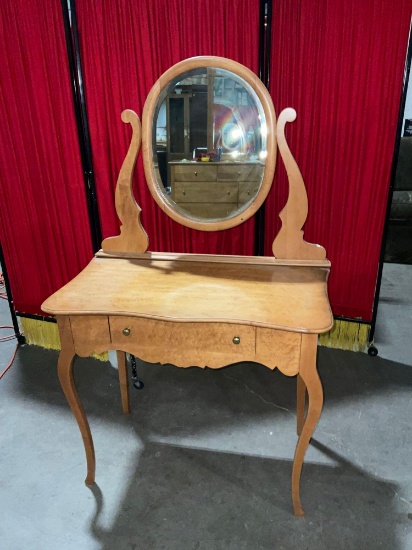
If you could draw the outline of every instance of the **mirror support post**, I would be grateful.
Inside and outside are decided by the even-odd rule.
[[[141,124],[139,118],[135,112],[131,110],[126,110],[122,112],[122,121],[125,123],[130,123],[133,131],[130,145],[120,171],[117,183],[115,195],[115,201],[116,211],[122,224],[120,230],[121,232],[119,236],[111,237],[104,239],[102,243],[102,248],[104,252],[113,253],[143,253],[147,251],[149,242],[148,237],[140,222],[140,217],[141,209],[134,198],[133,189],[133,177],[135,166],[141,143]]]

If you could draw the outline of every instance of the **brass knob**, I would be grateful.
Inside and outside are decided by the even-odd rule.
[[[233,336],[233,343],[237,345],[240,344],[240,338],[239,336],[235,336],[234,338]]]
[[[197,176],[197,171],[196,172],[195,170],[194,175]]]
[[[122,330],[124,336],[129,336],[131,331],[130,328],[124,328],[123,331]]]

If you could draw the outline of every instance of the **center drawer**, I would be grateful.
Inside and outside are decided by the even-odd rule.
[[[195,181],[217,181],[217,167],[214,165],[206,165],[199,163],[194,165],[186,164],[188,165],[172,165],[172,167],[174,178],[173,176],[174,181],[182,181],[186,182]]]
[[[253,361],[255,356],[255,348],[256,328],[251,326],[217,323],[192,322],[184,323],[168,321],[160,321],[144,318],[111,316],[109,320],[112,347],[129,352],[148,362],[170,363],[181,367],[196,366],[215,368],[240,361]]]

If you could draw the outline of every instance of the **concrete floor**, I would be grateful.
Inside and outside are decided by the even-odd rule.
[[[399,264],[407,264],[412,265],[412,224],[398,224],[393,221],[389,222],[385,256],[385,262],[393,262]]]
[[[378,317],[375,335],[375,341],[381,357],[412,366],[412,343],[411,332],[412,310],[412,265],[405,265],[386,263],[383,268],[382,281],[378,310]]]
[[[129,417],[122,416],[117,374],[114,362],[103,363],[93,359],[77,359],[76,381],[88,415],[95,443],[97,462],[97,485],[91,489],[84,486],[85,460],[80,434],[57,381],[57,353],[34,347],[21,347],[13,367],[0,382],[0,550],[127,550],[354,549],[412,549],[412,432],[410,418],[412,410],[412,342],[408,338],[409,353],[403,363],[364,354],[319,348],[319,368],[325,391],[325,407],[304,464],[301,491],[306,517],[293,517],[290,494],[291,465],[295,444],[295,380],[255,364],[241,364],[219,370],[183,369],[139,363],[139,374],[145,381],[144,391],[131,390],[133,411]],[[0,344],[0,370],[10,356],[14,343]],[[6,322],[6,304],[0,300],[0,325]]]

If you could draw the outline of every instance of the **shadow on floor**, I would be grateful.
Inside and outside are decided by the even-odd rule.
[[[256,364],[240,364],[220,370],[180,369],[170,366],[139,364],[139,374],[145,381],[144,391],[131,391],[133,412],[130,417],[122,417],[117,372],[110,364],[91,359],[78,359],[75,368],[78,389],[93,426],[97,418],[114,426],[133,426],[135,437],[143,442],[144,449],[127,469],[127,487],[109,528],[100,526],[99,517],[106,504],[97,486],[92,488],[98,510],[89,530],[103,550],[219,550],[304,548],[310,550],[400,548],[396,529],[408,519],[404,515],[401,521],[394,501],[398,488],[397,484],[379,479],[341,456],[348,440],[345,433],[341,441],[326,446],[312,439],[312,445],[336,464],[308,462],[304,464],[301,488],[302,504],[307,513],[306,518],[295,518],[292,513],[290,489],[292,461],[267,457],[273,447],[253,447],[256,441],[253,422],[283,425],[283,430],[294,426],[296,380]],[[370,441],[375,445],[383,437],[370,428],[371,416],[364,425],[371,440],[359,431],[358,402],[379,409],[384,395],[394,395],[383,410],[382,431],[388,432],[393,421],[388,412],[400,391],[409,396],[412,380],[412,368],[363,354],[320,348],[319,353],[319,370],[324,384],[326,403],[324,416],[331,418],[329,430],[334,437],[344,430],[355,433],[351,454],[355,448],[359,465],[358,442],[365,440],[363,452],[368,457]],[[49,407],[64,408],[70,413],[57,379],[57,353],[34,348],[21,348],[6,398],[13,398],[13,391],[21,398],[47,403]],[[245,454],[196,448],[197,435],[209,433],[224,436],[236,429],[245,430],[241,448],[248,450]],[[341,420],[337,423],[333,414],[342,404]],[[295,436],[292,432],[285,449]],[[390,445],[390,438],[380,445]],[[184,440],[193,437],[189,444]]]
[[[140,420],[148,430],[156,428],[156,432],[172,436],[175,427],[180,436],[183,428],[189,433],[204,427],[208,423],[214,428],[232,421],[235,415],[250,415],[250,419],[273,413],[273,409],[267,409],[270,404],[282,414],[295,414],[296,398],[296,377],[286,377],[277,370],[273,371],[257,363],[241,363],[218,370],[193,368],[182,369],[169,365],[162,366],[138,362],[138,374],[145,382],[145,388],[140,392],[131,387],[132,409],[138,408]],[[326,408],[363,396],[378,396],[394,389],[412,389],[412,367],[365,354],[325,348],[319,348],[318,367],[324,390]],[[31,399],[43,401],[52,406],[68,408],[57,377],[57,363],[58,353],[31,346],[27,346],[19,349],[14,371],[14,381],[12,391]],[[117,371],[111,363],[89,358],[77,358],[74,369],[77,387],[87,413],[115,422],[120,418],[121,404]],[[245,399],[245,391],[255,396],[255,399]]]
[[[101,550],[159,549],[176,550],[203,549],[207,550],[276,549],[304,548],[308,550],[353,549],[357,550],[382,548],[394,550],[398,549],[395,532],[397,517],[393,510],[394,486],[373,478],[344,460],[336,467],[312,464],[305,465],[302,483],[302,501],[307,514],[304,518],[293,517],[290,493],[291,461],[286,461],[150,443],[146,447],[132,476],[124,499],[111,529],[106,530],[99,527],[99,516],[104,507],[104,498],[97,485],[91,488],[96,500],[96,513],[90,525],[91,534],[100,544]],[[314,441],[317,446],[327,453],[328,449]]]

